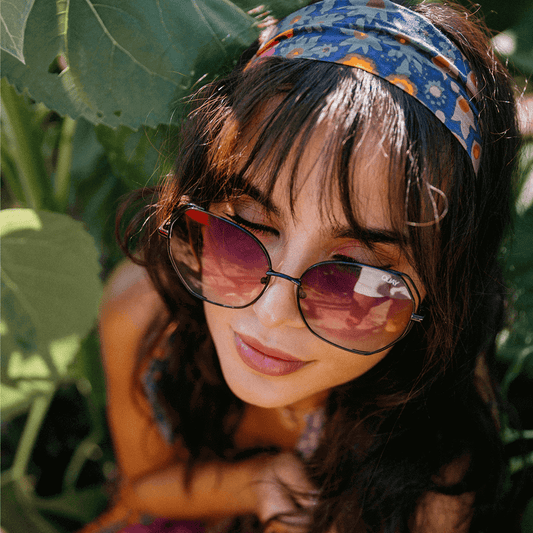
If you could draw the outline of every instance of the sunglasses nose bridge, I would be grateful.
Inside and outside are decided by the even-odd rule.
[[[286,280],[291,282],[297,286],[297,287],[301,287],[301,283],[300,279],[295,278],[291,276],[269,269],[266,273],[267,276],[276,277],[278,277]]]

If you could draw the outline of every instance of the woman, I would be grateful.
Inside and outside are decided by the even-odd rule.
[[[122,240],[131,260],[116,272],[108,286],[101,313],[101,341],[109,395],[109,419],[120,469],[120,488],[114,508],[85,531],[117,531],[157,516],[174,521],[166,525],[185,530],[314,532],[373,531],[485,531],[495,526],[505,466],[498,434],[497,395],[490,374],[495,337],[501,327],[504,289],[496,257],[510,217],[511,173],[518,142],[511,82],[476,22],[465,11],[438,4],[421,4],[408,8],[386,0],[326,0],[300,10],[267,31],[228,78],[206,86],[193,97],[174,171],[128,225]]]

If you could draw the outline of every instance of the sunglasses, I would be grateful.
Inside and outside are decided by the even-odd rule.
[[[423,316],[417,314],[420,300],[420,296],[412,280],[406,274],[350,261],[327,260],[310,266],[298,279],[273,270],[270,256],[261,241],[249,231],[231,220],[211,213],[193,204],[187,204],[179,208],[174,217],[159,227],[159,233],[167,239],[168,251],[171,263],[187,290],[201,300],[223,307],[240,309],[250,306],[260,298],[275,276],[295,284],[297,305],[303,321],[312,333],[326,342],[342,349],[362,355],[368,355],[382,351],[396,343],[407,334],[413,323],[422,321]]]

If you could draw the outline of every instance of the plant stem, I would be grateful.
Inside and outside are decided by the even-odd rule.
[[[13,148],[11,154],[18,170],[20,184],[24,194],[24,198],[18,198],[21,202],[35,209],[54,209],[55,205],[51,184],[47,174],[39,140],[31,126],[31,115],[26,106],[23,97],[17,95],[14,89],[6,81],[2,80],[1,92],[2,106],[2,113],[10,128],[11,140]]]
[[[14,460],[13,466],[11,470],[12,474],[12,479],[19,479],[26,474],[26,469],[38,435],[54,393],[50,392],[42,395],[36,396],[30,411]]]
[[[17,172],[15,163],[11,154],[7,147],[6,142],[2,142],[1,145],[2,178],[4,179],[10,193],[14,200],[22,203],[25,197],[24,191],[17,177]],[[2,138],[5,134],[4,128],[2,128]],[[9,207],[13,207],[11,204]]]
[[[59,209],[64,213],[68,205],[70,186],[70,175],[72,160],[73,145],[72,142],[76,127],[76,121],[68,116],[64,116],[59,139],[57,164],[54,182],[55,199]]]
[[[40,103],[36,103],[33,107],[33,127],[40,127],[44,121],[51,113],[51,112],[44,104]]]
[[[522,371],[526,360],[533,352],[533,346],[526,346],[525,348],[521,349],[515,358],[512,364],[507,370],[501,382],[500,386],[501,392],[504,398],[507,398],[510,387],[512,383],[519,375]]]

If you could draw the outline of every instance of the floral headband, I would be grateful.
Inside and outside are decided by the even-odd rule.
[[[282,20],[275,29],[275,36],[259,49],[251,63],[268,56],[310,59],[341,64],[361,69],[387,80],[415,98],[430,110],[455,136],[467,152],[477,174],[481,153],[481,139],[477,117],[478,113],[473,100],[477,93],[475,77],[465,57],[446,36],[421,15],[388,0],[325,0],[299,10]]]

